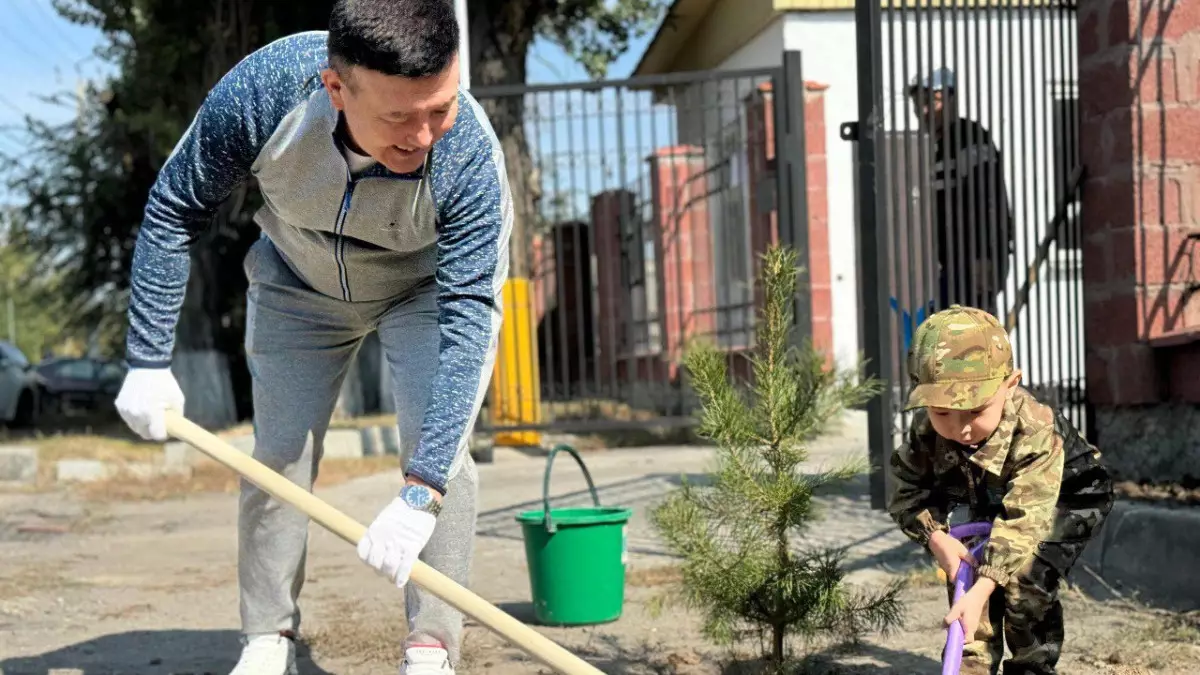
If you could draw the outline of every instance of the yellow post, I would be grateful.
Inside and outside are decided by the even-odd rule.
[[[491,426],[502,429],[505,425],[536,424],[541,422],[540,386],[536,347],[536,317],[533,304],[531,280],[523,278],[510,278],[504,286],[503,295],[505,317],[502,326],[494,372],[491,383]],[[495,440],[495,445],[512,446],[540,446],[541,434],[537,431],[498,431]]]

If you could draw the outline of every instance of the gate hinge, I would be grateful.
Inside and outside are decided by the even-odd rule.
[[[860,140],[859,129],[860,131],[860,125],[858,121],[843,122],[840,127],[840,136],[842,140],[856,142]]]

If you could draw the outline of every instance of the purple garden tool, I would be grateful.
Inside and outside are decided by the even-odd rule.
[[[943,658],[942,675],[959,675],[965,642],[964,628],[961,621],[955,621],[947,630],[947,638]],[[950,527],[949,535],[961,541],[973,538],[979,538],[973,546],[968,545],[968,550],[974,558],[978,559],[987,543],[991,528],[990,522],[971,522]],[[959,564],[956,576],[952,604],[958,602],[974,582],[974,569],[968,564]]]

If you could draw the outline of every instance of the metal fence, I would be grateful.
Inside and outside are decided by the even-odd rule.
[[[803,208],[775,197],[781,182],[803,186],[803,154],[784,147],[792,132],[803,134],[803,106],[775,105],[778,92],[787,90],[784,68],[692,73],[563,85],[476,88],[472,91],[492,120],[505,150],[514,197],[513,277],[529,289],[511,296],[505,320],[509,324],[478,431],[543,430],[589,431],[616,427],[683,426],[692,424],[694,407],[681,362],[687,343],[698,338],[714,341],[735,357],[753,344],[755,258],[781,224],[803,216]]]
[[[899,411],[908,391],[907,346],[914,329],[927,314],[955,303],[989,309],[1008,327],[1024,386],[1060,409],[1083,431],[1089,428],[1084,382],[1080,211],[1075,3],[1058,0],[983,0],[972,2],[857,1],[859,121],[843,126],[843,138],[856,141],[865,350],[871,373],[892,382],[891,396],[880,397],[868,408],[874,465],[873,502],[883,505],[887,456],[902,438],[910,419]]]

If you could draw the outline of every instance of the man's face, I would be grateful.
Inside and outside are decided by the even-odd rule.
[[[984,442],[994,433],[1002,418],[1005,404],[1020,380],[1021,375],[1019,371],[1013,374],[992,399],[982,406],[971,410],[959,410],[935,407],[928,407],[929,418],[935,432],[944,438],[973,448]]]
[[[915,90],[911,97],[920,128],[926,129],[930,128],[937,129],[943,124],[943,111],[945,107],[945,98],[942,90],[932,90],[921,88]]]
[[[323,71],[322,78],[334,106],[343,113],[352,143],[352,149],[370,156],[395,173],[410,173],[420,168],[433,145],[453,126],[458,110],[459,65],[456,57],[442,73],[424,78],[408,78],[388,75],[361,67],[351,66],[344,75],[331,68]]]

